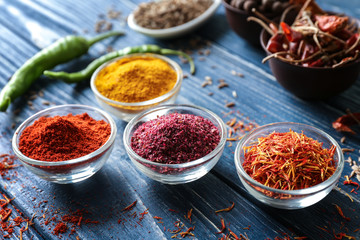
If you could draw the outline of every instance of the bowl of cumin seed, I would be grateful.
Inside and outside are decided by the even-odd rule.
[[[222,0],[165,0],[163,1],[157,1],[139,4],[137,8],[128,16],[128,26],[133,30],[148,36],[161,39],[178,37],[190,33],[210,19],[220,5]]]

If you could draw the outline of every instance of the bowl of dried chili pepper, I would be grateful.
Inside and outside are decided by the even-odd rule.
[[[71,104],[53,107],[43,110],[26,119],[18,128],[15,132],[12,141],[13,150],[24,166],[33,173],[39,177],[45,180],[56,183],[65,184],[78,182],[87,179],[101,169],[109,157],[114,145],[117,129],[114,121],[109,114],[99,109],[90,106],[82,105]]]
[[[290,4],[288,0],[221,0],[225,8],[226,17],[229,24],[233,31],[239,36],[246,40],[251,44],[260,46],[259,37],[260,33],[262,29],[260,25],[255,22],[256,21],[255,16],[265,16],[270,19],[276,18],[278,16],[287,8],[294,9]]]
[[[268,55],[262,62],[268,61],[271,69],[278,82],[286,89],[302,99],[315,100],[327,99],[340,93],[348,89],[357,80],[360,73],[360,48],[359,21],[348,16],[322,11],[314,2],[308,6],[304,5],[295,20],[291,25],[281,21],[277,28],[265,28],[262,32],[260,37],[261,45]]]
[[[132,162],[142,173],[154,180],[168,184],[179,184],[194,181],[202,177],[212,169],[221,157],[226,141],[226,128],[224,123],[221,118],[212,112],[201,107],[189,105],[177,105],[176,104],[159,106],[147,111],[132,119],[126,127],[124,132],[123,139],[126,151]]]
[[[344,167],[344,157],[341,149],[338,143],[329,135],[320,129],[304,124],[288,122],[282,122],[265,125],[254,130],[241,139],[237,146],[234,159],[237,172],[242,183],[249,193],[258,200],[273,207],[284,209],[298,209],[307,207],[316,203],[322,199],[334,188],[340,177]]]

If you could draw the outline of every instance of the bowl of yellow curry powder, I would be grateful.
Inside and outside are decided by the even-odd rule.
[[[143,111],[160,104],[169,104],[174,103],[181,87],[183,76],[181,68],[177,63],[166,57],[155,54],[133,54],[121,57],[112,60],[100,66],[93,74],[91,80],[91,88],[99,104],[107,111],[125,121],[130,121],[134,116]]]

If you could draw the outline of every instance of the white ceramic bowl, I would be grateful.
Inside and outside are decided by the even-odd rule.
[[[14,152],[24,166],[34,174],[43,179],[51,182],[63,184],[74,183],[87,179],[101,169],[101,168],[109,157],[114,145],[117,128],[115,123],[111,116],[105,112],[94,107],[82,105],[64,105],[52,107],[39,112],[33,115],[24,121],[15,132],[12,141],[12,147]],[[96,120],[103,120],[111,125],[111,134],[105,144],[95,151],[79,158],[67,160],[66,161],[54,162],[41,161],[36,159],[32,159],[24,155],[19,149],[19,141],[23,130],[34,123],[38,119],[43,116],[48,117],[69,115],[67,114],[72,113],[73,115],[85,113],[86,112],[90,116]]]
[[[221,3],[221,0],[213,0],[213,4],[202,14],[196,18],[188,22],[181,25],[170,28],[164,29],[151,29],[142,27],[136,24],[133,13],[128,16],[128,26],[135,31],[154,38],[173,38],[181,36],[191,32],[200,26],[208,20],[215,12]]]
[[[93,92],[100,106],[105,110],[109,112],[115,116],[125,121],[129,121],[139,113],[148,109],[156,106],[160,104],[171,104],[175,102],[179,92],[181,88],[183,77],[182,69],[177,63],[166,57],[161,55],[147,53],[145,54],[139,53],[141,54],[132,54],[117,58],[105,63],[98,68],[92,75],[90,84]],[[143,56],[148,56],[161,59],[166,62],[173,68],[177,75],[177,79],[176,83],[173,88],[168,92],[163,95],[153,99],[141,102],[137,102],[131,103],[121,102],[110,99],[102,95],[97,89],[95,85],[95,81],[98,74],[101,70],[110,64],[119,60],[123,58],[140,57]]]
[[[195,106],[187,105],[162,105],[141,114],[131,120],[124,130],[123,139],[126,151],[132,162],[139,170],[147,176],[157,181],[168,184],[180,184],[194,181],[202,177],[212,169],[221,157],[226,141],[226,128],[221,118],[207,109]],[[167,115],[175,112],[183,114],[191,114],[202,117],[209,120],[218,128],[220,136],[220,141],[214,150],[202,158],[190,162],[179,164],[165,164],[153,162],[143,158],[136,153],[131,147],[131,138],[138,127],[149,120],[156,119],[158,116]]]
[[[283,209],[300,209],[314,204],[322,199],[334,188],[340,177],[344,167],[344,157],[341,149],[338,143],[329,135],[323,131],[314,127],[307,125],[298,123],[286,122],[278,123],[270,124],[257,128],[241,139],[236,148],[234,159],[238,175],[243,185],[252,196],[258,200],[270,206]],[[244,147],[256,144],[259,137],[264,137],[274,132],[288,132],[290,129],[298,133],[303,132],[306,136],[323,143],[323,147],[329,149],[332,145],[336,146],[336,150],[334,156],[336,167],[334,174],[325,181],[312,187],[298,190],[281,190],[265,186],[252,178],[247,174],[242,165],[244,160]]]

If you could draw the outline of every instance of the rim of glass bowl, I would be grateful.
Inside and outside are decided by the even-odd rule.
[[[166,104],[149,110],[142,113],[133,118],[127,125],[124,131],[123,140],[126,149],[129,154],[136,159],[144,163],[153,165],[161,167],[182,168],[191,167],[202,163],[213,157],[218,154],[218,152],[222,149],[226,142],[226,138],[227,134],[226,127],[222,119],[211,111],[201,107],[192,105],[182,104]],[[196,109],[204,112],[212,116],[217,122],[220,127],[219,132],[221,137],[219,142],[215,149],[208,154],[196,160],[184,163],[176,164],[166,164],[154,162],[141,157],[132,149],[130,144],[131,140],[130,131],[136,124],[136,123],[146,115],[157,112],[157,111],[167,109],[171,110],[178,109],[187,109],[185,108],[192,109]],[[207,119],[209,118],[203,117]]]
[[[94,73],[93,73],[90,81],[90,85],[92,90],[97,97],[106,102],[116,105],[132,107],[138,107],[142,106],[151,105],[161,102],[166,99],[173,95],[178,91],[179,91],[182,83],[183,77],[183,73],[181,68],[179,64],[167,57],[158,54],[148,53],[136,53],[134,54],[130,54],[112,59],[98,67]],[[95,85],[95,81],[98,74],[103,68],[121,59],[126,58],[136,57],[137,56],[148,56],[160,59],[168,63],[175,71],[177,75],[177,80],[173,88],[168,92],[156,98],[141,102],[136,102],[132,103],[116,101],[108,98],[101,94],[97,89]]]
[[[13,136],[12,141],[12,145],[14,152],[22,159],[20,160],[33,165],[42,166],[59,166],[80,163],[84,161],[87,161],[92,158],[98,155],[108,149],[114,141],[117,132],[117,128],[115,123],[111,116],[106,112],[94,107],[85,105],[75,104],[67,104],[65,105],[56,106],[49,108],[45,109],[36,113],[28,118],[18,127]],[[56,162],[50,162],[38,160],[33,159],[26,156],[19,150],[18,145],[16,139],[18,134],[20,135],[24,127],[35,120],[37,120],[40,116],[44,116],[44,114],[53,110],[63,109],[67,108],[80,109],[84,110],[84,114],[87,110],[91,110],[99,114],[109,122],[111,128],[111,132],[109,137],[105,144],[95,151],[91,153],[81,157],[64,161]]]
[[[340,177],[341,174],[344,167],[344,158],[343,154],[339,145],[330,135],[323,131],[315,127],[306,124],[290,122],[280,122],[276,123],[273,123],[262,126],[255,129],[242,138],[236,147],[234,159],[235,163],[237,169],[245,180],[251,184],[262,189],[282,194],[299,195],[303,195],[318,192],[326,188]],[[248,138],[261,131],[269,127],[280,125],[284,124],[288,124],[290,129],[294,125],[303,127],[304,129],[307,128],[317,133],[326,137],[336,148],[335,152],[338,157],[338,162],[337,167],[333,175],[325,181],[321,183],[311,187],[297,190],[282,190],[269,187],[263,185],[252,178],[245,172],[240,161],[240,155],[243,150],[243,145],[248,139]]]

